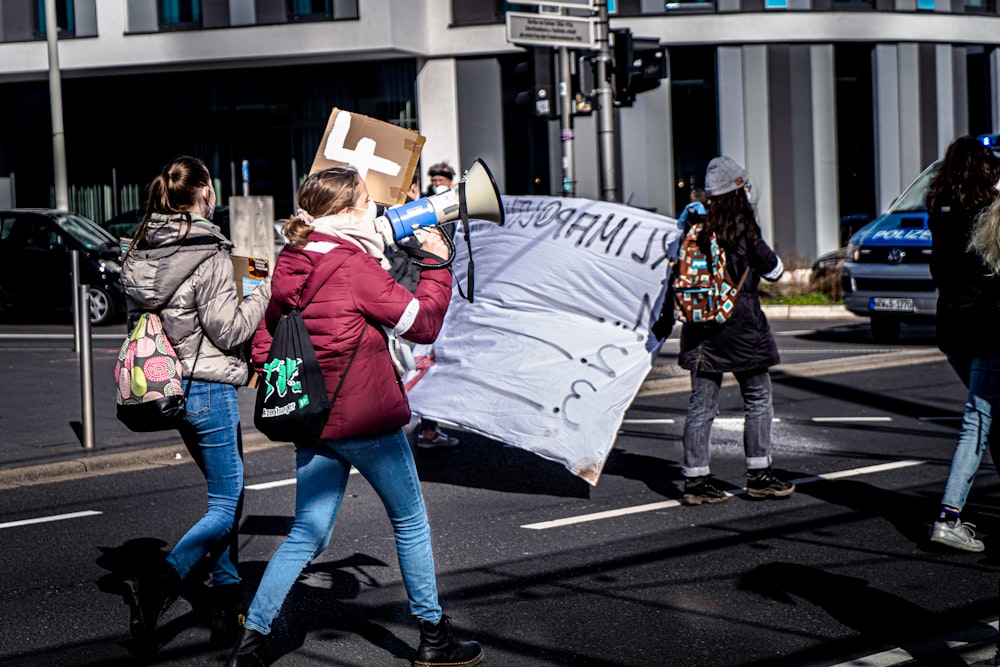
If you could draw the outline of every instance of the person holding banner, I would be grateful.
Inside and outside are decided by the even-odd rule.
[[[381,499],[393,528],[398,559],[411,613],[419,625],[420,639],[415,661],[417,665],[471,666],[481,663],[484,654],[477,642],[456,640],[439,604],[429,525],[413,455],[403,429],[412,414],[387,346],[383,326],[418,343],[430,343],[437,337],[450,301],[452,280],[449,269],[423,269],[414,295],[393,280],[387,271],[383,239],[374,226],[376,206],[357,170],[337,166],[312,173],[297,191],[299,210],[285,225],[284,232],[289,242],[278,258],[272,278],[273,295],[253,342],[253,360],[259,367],[267,357],[274,329],[282,313],[296,306],[302,290],[314,269],[330,272],[302,314],[323,373],[328,393],[337,396],[318,442],[296,442],[296,511],[292,530],[270,560],[249,609],[242,635],[230,654],[228,666],[266,665],[267,638],[285,599],[304,568],[328,546],[352,466],[357,467]],[[437,231],[429,231],[421,248],[438,256],[447,254],[447,247]]]
[[[757,286],[761,278],[776,282],[784,272],[782,262],[763,239],[750,198],[750,184],[744,168],[727,155],[711,159],[706,174],[706,190],[709,198],[705,217],[706,231],[714,233],[725,252],[725,270],[734,286],[749,267],[749,272],[730,318],[724,323],[684,323],[681,331],[679,365],[691,373],[692,388],[683,433],[684,454],[682,472],[684,477],[683,502],[690,505],[725,502],[730,496],[715,484],[710,474],[710,435],[716,413],[723,373],[733,373],[739,385],[744,404],[744,445],[747,469],[746,494],[754,498],[782,498],[792,493],[796,486],[777,477],[771,469],[771,425],[773,418],[771,384],[768,368],[780,362],[776,344],[759,301]],[[671,298],[661,317],[673,322]],[[654,332],[670,331],[662,320],[654,328]]]

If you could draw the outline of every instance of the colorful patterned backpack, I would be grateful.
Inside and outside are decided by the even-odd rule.
[[[163,331],[162,321],[156,313],[144,312],[131,332],[122,343],[115,369],[117,416],[131,431],[144,432],[174,429],[185,420],[187,392],[182,390],[182,365]]]
[[[707,254],[698,240],[704,228],[704,222],[698,222],[691,226],[680,244],[674,270],[673,295],[675,318],[680,322],[693,324],[716,323],[726,323],[734,310],[739,292],[749,272],[749,265],[736,286],[731,283],[725,270],[726,256],[714,233],[707,237]]]

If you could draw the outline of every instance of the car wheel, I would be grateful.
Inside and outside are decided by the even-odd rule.
[[[100,325],[109,321],[115,313],[115,309],[110,294],[102,288],[95,287],[91,287],[89,291],[89,305],[90,323],[93,325]]]
[[[872,317],[870,323],[871,334],[875,342],[882,343],[894,343],[898,341],[900,334],[900,320],[894,318],[882,317]]]

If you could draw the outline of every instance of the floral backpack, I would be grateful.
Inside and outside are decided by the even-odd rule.
[[[185,420],[187,392],[182,390],[182,379],[183,367],[164,331],[160,316],[153,312],[144,312],[131,332],[122,343],[115,368],[117,416],[131,431],[144,432],[174,429]]]

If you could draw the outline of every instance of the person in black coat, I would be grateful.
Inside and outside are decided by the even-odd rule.
[[[936,316],[936,342],[968,390],[962,425],[937,519],[933,525],[930,539],[934,542],[965,551],[982,552],[984,543],[975,537],[974,524],[964,523],[960,517],[987,444],[998,439],[990,436],[993,414],[1000,399],[1000,351],[996,333],[1000,327],[1000,279],[969,244],[977,218],[997,197],[996,183],[1000,175],[1000,160],[976,138],[966,136],[953,140],[931,182],[927,196],[928,223],[932,234],[931,274],[939,293]],[[983,216],[988,223],[988,209]],[[980,227],[984,233],[989,225]]]
[[[739,384],[744,403],[744,444],[748,476],[746,490],[748,496],[759,498],[786,497],[794,491],[794,485],[775,476],[771,467],[771,425],[773,413],[769,367],[778,364],[780,360],[776,344],[760,304],[757,287],[761,278],[774,282],[784,273],[781,260],[762,238],[749,197],[750,185],[744,168],[729,156],[719,156],[710,161],[706,174],[706,189],[709,199],[705,217],[689,216],[689,228],[701,218],[705,223],[705,234],[714,233],[725,253],[727,277],[735,286],[747,272],[732,314],[725,323],[685,323],[681,330],[679,366],[691,372],[692,389],[684,427],[683,500],[686,504],[719,503],[731,497],[715,485],[710,473],[710,435],[717,408],[723,373],[733,373]],[[672,297],[653,330],[661,339],[673,324]]]

